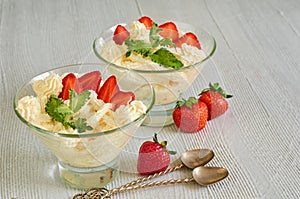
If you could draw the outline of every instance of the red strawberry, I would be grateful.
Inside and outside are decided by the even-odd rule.
[[[142,16],[144,17],[141,17],[138,21],[144,24],[146,28],[147,29],[151,29],[152,25],[152,19],[146,16]]]
[[[181,48],[182,44],[185,43],[189,45],[197,47],[199,49],[201,49],[201,46],[199,41],[197,37],[194,33],[188,32],[186,33],[177,40],[173,42],[175,43],[177,47]]]
[[[171,151],[167,151],[166,148],[167,142],[165,141],[159,143],[157,138],[157,134],[155,134],[153,138],[153,141],[147,141],[143,143],[140,147],[139,152],[137,166],[138,173],[142,175],[147,175],[152,174],[163,171],[167,169],[170,163],[170,154],[175,154],[176,152]]]
[[[122,45],[124,41],[128,38],[129,38],[130,34],[127,29],[123,26],[122,25],[118,25],[115,30],[114,33],[113,40],[114,40],[116,44]]]
[[[78,79],[81,89],[80,93],[86,90],[92,90],[97,91],[99,86],[100,86],[101,78],[102,80],[101,73],[98,71],[93,71],[88,73],[87,73],[78,78]]]
[[[231,98],[232,96],[225,93],[225,92],[221,87],[220,88],[218,83],[213,84],[213,86],[210,82],[209,87],[210,88],[203,89],[201,93],[199,94],[200,96],[199,101],[201,101],[205,103],[207,105],[208,109],[208,120],[209,120],[213,119],[223,114],[227,111],[228,107],[228,103],[225,98]]]
[[[178,30],[176,26],[173,22],[167,22],[158,26],[159,29],[163,29],[159,33],[160,36],[165,38],[169,38],[173,41],[177,40],[179,36]]]
[[[62,80],[63,87],[61,92],[58,97],[62,98],[64,100],[68,100],[70,96],[69,95],[69,90],[72,89],[76,92],[79,93],[81,89],[79,85],[77,77],[72,73],[67,74]]]
[[[106,79],[106,80],[102,86],[99,90],[97,94],[98,94],[97,98],[102,100],[106,103],[110,103],[113,96],[118,92],[119,92],[119,88],[117,84],[116,77],[113,75]]]
[[[133,92],[126,92],[120,91],[118,92],[114,95],[113,96],[111,100],[111,102],[114,106],[113,110],[116,110],[119,106],[123,105],[127,105],[135,99],[135,96]]]
[[[204,128],[206,125],[207,120],[208,116],[208,109],[205,103],[199,101],[194,97],[190,97],[188,100],[178,101],[174,111],[173,112],[172,116],[175,124],[181,131],[189,133],[196,132],[197,132]]]

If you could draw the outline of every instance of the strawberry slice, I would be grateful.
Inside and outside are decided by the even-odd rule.
[[[176,26],[173,22],[167,22],[158,26],[159,29],[162,29],[161,33],[160,31],[159,33],[161,37],[173,39],[171,40],[174,41],[178,39],[179,35],[178,30]]]
[[[114,106],[113,110],[116,110],[119,106],[123,105],[127,105],[135,99],[135,96],[133,92],[126,92],[120,91],[114,95],[111,100],[111,102]]]
[[[117,84],[116,77],[113,75],[106,79],[106,80],[102,86],[99,90],[97,94],[98,94],[97,98],[102,100],[106,103],[110,103],[112,98],[115,94],[119,92],[119,88]]]
[[[98,71],[94,71],[87,73],[78,78],[78,81],[80,85],[81,89],[79,93],[80,93],[86,90],[94,90],[95,92],[97,91],[99,86],[100,86],[101,78],[102,80],[101,73]]]
[[[62,98],[64,100],[68,100],[69,98],[69,90],[72,89],[76,92],[78,93],[81,89],[77,78],[73,73],[69,73],[69,74],[65,76],[62,80],[63,87],[61,92],[58,97]]]
[[[144,24],[146,28],[147,29],[149,29],[147,30],[151,29],[152,25],[152,19],[146,16],[142,16],[144,17],[141,17],[138,21]]]
[[[181,37],[177,40],[173,42],[175,43],[177,47],[181,48],[182,44],[185,43],[189,45],[197,47],[199,49],[201,49],[201,46],[199,41],[197,37],[194,33],[190,32],[185,33],[182,37]]]
[[[118,25],[115,30],[114,33],[113,40],[114,40],[116,44],[121,45],[122,45],[124,41],[128,38],[129,38],[130,34],[127,29],[123,26],[122,25]]]

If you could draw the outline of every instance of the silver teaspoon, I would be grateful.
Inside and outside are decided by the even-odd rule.
[[[195,181],[196,182],[200,185],[203,186],[207,186],[213,184],[222,180],[226,178],[229,174],[227,169],[220,167],[207,167],[201,166],[194,169],[192,174],[193,176],[192,178],[178,179],[173,179],[169,180],[152,182],[148,183],[131,186],[125,187],[121,187],[110,190],[109,190],[105,188],[93,188],[82,194],[78,194],[73,197],[73,199],[106,199],[111,198],[112,195],[118,193],[130,190],[134,190],[144,188],[164,185],[175,184],[183,183],[187,183]]]

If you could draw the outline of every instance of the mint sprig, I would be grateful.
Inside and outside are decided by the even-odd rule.
[[[76,93],[74,90],[70,89],[70,105],[68,106],[64,104],[63,100],[59,98],[54,95],[51,95],[47,103],[46,104],[45,110],[48,114],[50,116],[56,121],[61,123],[66,127],[70,127],[73,129],[77,129],[79,134],[80,133],[84,132],[87,130],[92,130],[93,128],[86,123],[86,119],[84,118],[79,118],[75,120],[73,117],[75,113],[79,111],[82,106],[86,103],[90,96],[90,92],[87,90],[78,95]]]
[[[162,30],[160,29],[159,29],[157,24],[153,22],[151,29],[150,28],[149,39],[150,43],[146,43],[145,41],[139,40],[134,40],[129,37],[129,38],[125,40],[125,45],[127,45],[128,49],[128,50],[125,55],[128,57],[134,52],[139,54],[143,56],[144,57],[148,57],[154,62],[163,66],[172,68],[176,69],[180,68],[184,66],[182,62],[178,59],[176,58],[174,54],[165,48],[162,47],[173,47],[176,48],[176,46],[172,41],[170,38],[162,38],[157,34]],[[155,52],[155,49],[160,46],[163,46],[157,50]]]
[[[179,69],[179,68],[183,67],[183,66],[182,62],[178,61],[178,60],[171,52],[164,48],[161,48],[155,52],[154,53],[149,55],[149,56],[153,62],[169,67],[171,67],[175,69]]]

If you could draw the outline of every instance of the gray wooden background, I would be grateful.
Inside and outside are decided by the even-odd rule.
[[[36,74],[55,67],[73,63],[98,61],[92,50],[92,41],[104,29],[120,22],[136,20],[143,15],[147,15],[154,19],[174,20],[194,24],[207,30],[213,34],[217,42],[217,50],[191,88],[184,95],[196,95],[210,82],[219,81],[228,92],[233,94],[234,98],[230,100],[229,110],[224,116],[209,122],[203,131],[193,134],[185,134],[178,132],[174,126],[161,129],[152,129],[140,128],[141,131],[160,131],[161,138],[170,139],[170,145],[179,152],[175,159],[186,149],[204,147],[213,149],[216,155],[210,165],[227,167],[230,173],[226,180],[208,187],[201,187],[194,183],[160,187],[121,193],[112,198],[192,198],[300,198],[300,116],[300,0],[294,0],[184,0],[132,0],[128,1],[114,0],[0,0],[0,158],[0,199],[63,198],[70,198],[80,191],[68,187],[58,178],[56,159],[41,143],[15,116],[12,105],[14,96],[18,88]],[[107,187],[114,188],[137,178],[136,174],[121,172],[119,178]],[[158,179],[183,178],[192,175],[188,169]],[[122,161],[124,165],[135,167],[124,156]],[[138,147],[131,144],[126,149],[133,151]]]

